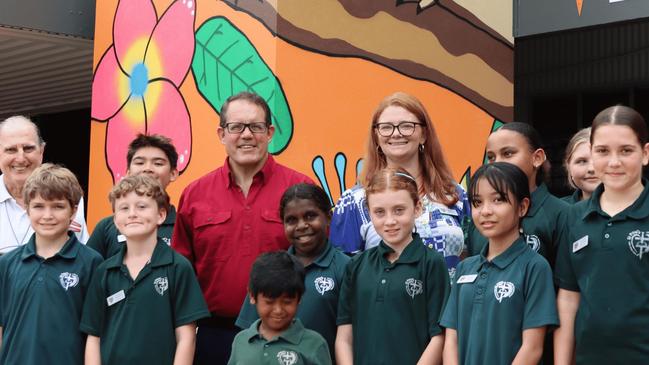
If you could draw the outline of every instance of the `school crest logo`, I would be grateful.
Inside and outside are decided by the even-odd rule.
[[[66,292],[69,288],[77,286],[79,282],[79,278],[77,274],[74,273],[64,272],[59,275],[59,280],[61,285],[64,289]]]
[[[405,281],[405,285],[407,294],[413,298],[417,295],[422,293],[423,291],[423,284],[421,280],[419,280],[412,278],[410,278]]]
[[[314,281],[315,287],[318,293],[322,295],[324,295],[325,292],[333,290],[335,286],[335,283],[333,279],[329,277],[317,277]]]
[[[644,231],[636,230],[629,233],[627,237],[629,249],[631,250],[631,252],[641,260],[643,255],[644,254],[649,252],[649,231]]]
[[[157,293],[163,296],[165,291],[168,289],[168,281],[167,277],[159,277],[154,280],[153,284],[155,289]]]
[[[526,242],[530,248],[532,248],[535,252],[539,252],[541,241],[538,236],[531,234],[529,235],[525,235]]]
[[[512,297],[515,291],[515,287],[513,283],[504,281],[499,281],[494,287],[494,294],[499,303],[501,303],[504,298]]]
[[[297,363],[298,357],[297,353],[293,351],[288,351],[284,350],[277,353],[277,359],[279,364],[282,365],[292,365]]]
[[[448,270],[449,276],[450,280],[451,278],[451,282],[452,284],[456,275],[456,268],[451,268]]]

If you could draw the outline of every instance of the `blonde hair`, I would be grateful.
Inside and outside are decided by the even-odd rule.
[[[164,209],[167,213],[170,208],[169,197],[168,195],[158,180],[145,174],[140,174],[124,178],[115,185],[109,194],[109,198],[113,211],[115,210],[115,204],[116,200],[123,197],[132,192],[134,192],[139,196],[146,196],[155,200],[159,209]]]
[[[422,103],[413,96],[400,91],[383,99],[375,111],[372,117],[366,151],[360,176],[361,185],[367,186],[377,172],[387,167],[386,157],[380,149],[377,136],[374,130],[379,118],[385,109],[390,106],[395,106],[403,108],[413,114],[423,126],[423,133],[426,138],[419,152],[419,162],[421,170],[423,184],[419,188],[419,194],[426,195],[448,206],[455,204],[459,199],[456,186],[449,166],[444,157],[441,146],[433,125]]]
[[[577,189],[570,175],[569,166],[571,160],[574,153],[578,146],[584,143],[590,144],[591,127],[587,127],[582,129],[575,133],[566,146],[565,155],[563,163],[565,169],[567,173],[567,179],[568,183],[572,188]]]
[[[62,199],[67,200],[72,208],[76,207],[83,195],[83,191],[75,175],[68,169],[59,165],[49,163],[45,163],[34,170],[25,183],[23,190],[23,197],[25,205],[29,206],[30,201],[36,197],[37,195],[47,201]]]

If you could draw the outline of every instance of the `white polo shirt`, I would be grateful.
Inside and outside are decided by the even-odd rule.
[[[30,220],[26,212],[9,193],[4,182],[3,174],[0,174],[0,253],[6,253],[19,246],[27,243],[34,232],[30,224]],[[84,216],[84,202],[82,197],[78,206],[76,215],[74,220],[81,225],[81,231],[75,233],[80,242],[85,244],[89,237]]]

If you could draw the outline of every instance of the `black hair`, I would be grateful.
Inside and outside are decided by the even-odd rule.
[[[469,189],[469,199],[473,207],[474,199],[478,192],[478,182],[482,179],[486,179],[487,181],[500,196],[504,200],[513,205],[509,198],[509,192],[513,195],[516,200],[517,206],[525,198],[530,199],[530,207],[531,203],[530,194],[527,175],[519,167],[513,164],[505,162],[495,162],[481,166],[471,178]]]
[[[293,297],[301,298],[305,290],[305,273],[304,266],[296,258],[285,251],[276,251],[260,254],[253,264],[250,274],[249,287],[252,297],[256,298],[259,293],[271,298],[277,298],[284,294]]]
[[[529,124],[520,122],[511,122],[503,125],[499,130],[507,130],[515,132],[523,136],[528,144],[532,152],[538,149],[544,149],[544,145],[540,136],[537,130]],[[545,177],[545,173],[546,163],[545,161],[538,169],[536,172],[536,180],[535,182],[537,186],[544,182]]]
[[[129,144],[127,152],[127,166],[130,166],[131,162],[137,151],[143,148],[150,147],[159,149],[163,151],[169,161],[171,169],[174,170],[177,168],[178,154],[170,138],[159,134],[147,135],[140,133]]]
[[[305,183],[301,183],[290,186],[283,194],[280,200],[280,216],[283,220],[284,217],[286,205],[293,200],[301,199],[310,200],[328,217],[331,213],[332,205],[326,192],[320,187],[316,185]]]

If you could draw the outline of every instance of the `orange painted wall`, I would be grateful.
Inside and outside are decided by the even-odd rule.
[[[316,178],[310,166],[315,155],[323,155],[333,198],[337,198],[340,194],[334,169],[334,155],[342,151],[347,157],[346,187],[353,185],[355,178],[355,163],[362,156],[373,109],[383,97],[396,91],[403,91],[418,96],[427,107],[455,176],[459,181],[468,167],[474,171],[482,163],[484,144],[494,121],[493,117],[460,96],[431,82],[415,80],[385,67],[359,58],[330,57],[294,46],[274,36],[258,20],[243,12],[237,11],[219,1],[198,1],[195,25],[196,29],[208,18],[218,15],[226,17],[250,39],[263,59],[272,69],[281,82],[294,119],[294,136],[288,148],[276,157],[280,162]],[[191,71],[180,88],[191,115],[192,122],[193,150],[190,164],[178,180],[168,187],[175,205],[183,189],[190,182],[221,165],[225,158],[224,150],[216,134],[219,116],[198,92]],[[106,164],[105,151],[106,122],[93,121],[91,135],[90,177],[88,215],[88,224],[92,228],[99,219],[111,213],[107,198],[113,180]],[[101,56],[112,43],[112,24],[117,4],[116,0],[97,1],[95,41],[95,69]],[[159,17],[172,1],[154,1]]]

